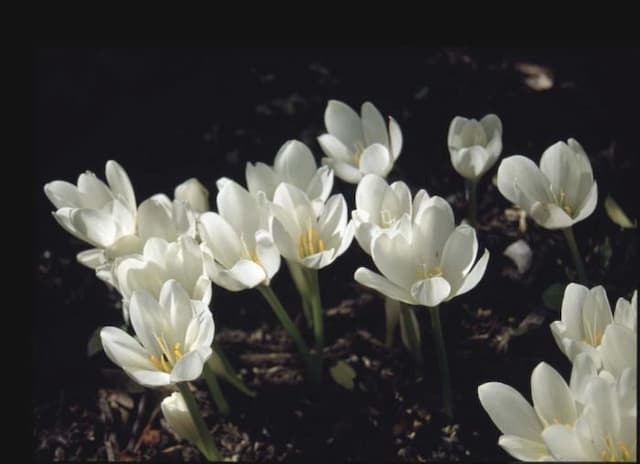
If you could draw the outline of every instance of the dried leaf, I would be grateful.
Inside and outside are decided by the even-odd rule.
[[[613,198],[611,195],[608,195],[605,200],[604,204],[606,212],[611,220],[618,225],[623,228],[637,228],[637,220],[631,221],[619,205]]]
[[[341,386],[346,389],[351,391],[354,387],[354,381],[356,374],[353,368],[348,364],[344,361],[340,360],[334,366],[330,368],[330,374],[334,381]]]

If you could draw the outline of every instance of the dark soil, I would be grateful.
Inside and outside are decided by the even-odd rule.
[[[136,388],[100,353],[88,358],[86,344],[96,327],[121,323],[117,296],[74,260],[84,245],[68,237],[50,216],[51,206],[41,192],[43,183],[55,179],[72,180],[86,168],[102,176],[106,159],[116,159],[127,169],[139,201],[161,190],[171,195],[174,185],[194,175],[206,184],[215,199],[215,179],[224,175],[244,182],[245,161],[270,161],[286,139],[301,138],[320,156],[315,137],[323,132],[323,110],[330,97],[358,106],[367,98],[400,122],[407,143],[390,180],[402,179],[412,187],[448,198],[459,222],[466,213],[462,179],[451,169],[446,144],[447,126],[455,114],[476,118],[493,111],[503,119],[505,156],[520,153],[538,160],[543,150],[556,141],[576,137],[590,155],[599,189],[599,204],[594,214],[575,228],[592,285],[604,284],[612,302],[638,288],[638,236],[613,224],[604,212],[603,199],[610,193],[630,216],[638,218],[636,180],[639,170],[634,117],[639,57],[638,50],[488,50],[442,49],[272,51],[268,50],[43,50],[38,53],[38,136],[37,181],[38,241],[34,266],[37,288],[33,448],[34,460],[111,460],[199,461],[199,452],[170,433],[157,409],[165,392]],[[257,396],[250,399],[226,384],[222,386],[233,410],[227,418],[215,413],[203,384],[196,383],[206,419],[224,456],[247,460],[397,461],[504,460],[509,458],[497,445],[498,432],[477,400],[477,385],[494,379],[512,385],[529,398],[529,373],[544,359],[568,378],[570,365],[555,346],[548,325],[560,315],[543,304],[542,293],[549,285],[573,280],[572,264],[561,233],[543,230],[529,221],[525,232],[503,212],[510,207],[491,182],[495,167],[480,184],[479,241],[492,252],[487,273],[477,288],[441,307],[457,411],[452,423],[442,414],[440,386],[427,311],[418,310],[425,362],[424,375],[420,375],[396,336],[394,348],[385,348],[383,298],[355,284],[352,273],[358,266],[374,266],[356,244],[320,277],[326,311],[326,368],[343,359],[357,372],[352,392],[336,384],[325,369],[324,386],[318,391],[305,384],[302,367],[292,345],[257,292],[234,294],[215,287],[212,308],[217,329],[216,340]],[[541,92],[528,87],[515,63],[543,64],[553,73],[553,88]],[[522,276],[502,253],[506,246],[523,237],[534,251],[532,268]],[[273,285],[302,328],[298,300],[284,266]],[[334,191],[343,191],[352,208],[355,188],[336,180]]]

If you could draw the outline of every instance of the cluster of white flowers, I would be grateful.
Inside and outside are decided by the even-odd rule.
[[[557,371],[542,361],[534,370],[531,377],[532,407],[519,392],[507,385],[497,382],[486,383],[477,388],[481,403],[493,421],[503,434],[499,439],[499,445],[514,457],[521,460],[592,461],[636,461],[637,450],[637,289],[630,301],[620,298],[616,305],[616,315],[612,316],[606,293],[601,285],[591,289],[571,283],[565,290],[561,312],[561,320],[551,323],[551,329],[559,347],[573,363],[569,386]]]

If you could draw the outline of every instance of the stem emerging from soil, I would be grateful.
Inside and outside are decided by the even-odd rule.
[[[477,223],[477,191],[478,179],[473,180],[465,179],[466,189],[466,194],[468,202],[468,221],[472,227],[476,227]]]
[[[212,398],[216,405],[218,412],[223,416],[227,416],[230,412],[230,407],[224,396],[224,395],[221,389],[215,373],[208,362],[204,364],[203,373]]]
[[[309,350],[302,337],[298,329],[295,325],[282,305],[280,301],[269,285],[261,285],[256,287],[261,293],[265,299],[271,306],[276,316],[284,328],[293,340],[299,352],[306,363],[309,363],[310,355]]]
[[[187,382],[179,382],[177,386],[186,404],[192,419],[198,431],[200,438],[198,443],[196,443],[199,449],[208,461],[213,462],[221,461],[222,458],[214,443],[213,439],[208,430],[194,396]]]
[[[569,247],[579,279],[581,284],[586,285],[587,283],[587,278],[586,273],[582,259],[577,244],[572,226],[562,229]]]
[[[444,410],[449,419],[453,419],[453,400],[446,352],[440,315],[440,309],[438,305],[434,307],[429,307],[431,317],[432,329],[434,340],[435,349],[439,366],[441,377]]]
[[[303,312],[308,327],[312,328],[312,312],[309,291],[309,285],[306,277],[304,268],[296,262],[288,260],[286,260],[287,265],[291,276],[296,286],[301,297]]]
[[[324,339],[323,316],[323,311],[322,307],[317,269],[306,269],[307,281],[309,285],[309,292],[311,303],[313,326],[313,330],[315,338],[315,353],[313,357],[312,379],[314,383],[319,384],[322,376],[322,371]]]

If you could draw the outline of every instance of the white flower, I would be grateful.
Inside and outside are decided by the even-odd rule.
[[[489,257],[488,249],[474,266],[478,248],[475,230],[466,224],[455,227],[453,212],[449,204],[442,198],[435,196],[422,202],[408,233],[404,227],[383,231],[374,238],[371,246],[372,258],[382,275],[377,274],[363,267],[359,268],[354,275],[356,281],[368,287],[373,288],[389,297],[409,304],[433,307],[456,296],[467,292],[476,286],[484,274]]]
[[[315,213],[310,200],[305,192],[291,184],[281,183],[275,191],[272,207],[274,218],[272,225],[272,232],[273,238],[280,252],[287,260],[298,263],[307,268],[318,269],[325,267],[330,264],[348,248],[352,241],[354,233],[354,226],[352,221],[347,222],[347,207],[343,196],[339,194],[331,196],[322,210],[322,214],[318,218]]]
[[[562,352],[572,361],[578,354],[583,352],[589,355],[598,369],[603,367],[617,378],[625,367],[634,367],[636,362],[637,330],[637,290],[630,302],[620,297],[616,305],[615,318],[613,317],[605,289],[601,285],[589,289],[579,284],[571,283],[565,289],[561,310],[561,320],[553,322],[550,327],[555,340]]]
[[[367,254],[371,255],[371,242],[382,230],[392,228],[409,223],[413,217],[414,212],[418,211],[422,202],[428,200],[429,196],[425,190],[420,190],[416,195],[412,205],[411,193],[407,185],[400,180],[390,185],[380,176],[373,174],[366,174],[358,184],[355,197],[356,209],[352,211],[352,217],[355,224],[355,237],[362,248]],[[400,221],[404,217],[410,221]]]
[[[468,179],[473,180],[478,179],[495,164],[502,150],[502,123],[496,114],[488,114],[479,121],[458,116],[453,119],[449,127],[448,142],[452,165],[459,174]]]
[[[137,382],[144,386],[150,387],[167,385],[172,383],[195,380],[200,376],[204,363],[212,355],[211,345],[214,334],[214,322],[210,311],[204,303],[190,299],[186,291],[174,280],[168,280],[161,288],[159,302],[147,290],[138,290],[133,293],[130,302],[130,318],[136,339],[117,327],[104,327],[100,333],[103,347],[107,356]]]
[[[123,297],[123,307],[125,311],[125,319],[130,298],[134,291],[144,289],[151,293],[155,298],[159,297],[161,288],[166,281],[173,279],[179,282],[189,295],[191,299],[202,301],[206,306],[210,303],[212,292],[211,282],[205,272],[202,251],[194,239],[188,236],[182,236],[175,242],[170,243],[161,238],[155,237],[149,239],[145,244],[142,255],[134,254],[118,258],[114,262],[115,285]]]
[[[517,390],[501,382],[490,382],[478,386],[478,393],[481,404],[502,434],[499,439],[498,444],[515,458],[526,461],[551,460],[549,451],[543,440],[542,432],[554,424],[560,424],[559,427],[565,428],[573,426],[577,418],[576,403],[570,388],[559,373],[546,363],[540,362],[531,374],[531,387],[533,408]]]
[[[209,210],[209,191],[195,178],[190,178],[176,187],[174,191],[174,198],[186,202],[193,211],[197,213],[202,213]]]
[[[263,191],[268,200],[272,201],[276,189],[280,183],[284,182],[294,185],[304,191],[311,200],[315,211],[319,215],[322,207],[326,201],[332,189],[334,176],[333,171],[327,166],[318,167],[312,153],[304,143],[296,140],[290,140],[283,144],[276,156],[272,167],[260,162],[255,164],[247,163],[246,168],[246,179],[248,191],[255,195]]]
[[[143,243],[153,237],[158,237],[170,242],[176,241],[180,236],[185,235],[195,237],[196,233],[195,220],[193,216],[189,214],[189,210],[185,202],[178,200],[171,201],[167,195],[163,194],[156,194],[141,203],[138,209],[138,217],[137,232]]]
[[[161,407],[163,415],[169,426],[179,437],[197,445],[200,441],[199,432],[192,418],[182,394],[178,392],[174,392],[169,396],[164,399],[161,403]]]
[[[136,201],[134,191],[126,172],[117,162],[111,160],[106,163],[105,171],[108,185],[89,171],[79,175],[77,186],[65,181],[55,181],[45,184],[44,189],[46,195],[57,209],[52,215],[63,228],[76,237],[96,247],[79,254],[78,259],[81,263],[95,269],[106,262],[105,254],[113,256],[139,251],[143,245],[136,235]]]
[[[635,385],[632,375],[626,375],[617,382],[611,382],[598,376],[591,376],[585,390],[585,407],[571,428],[560,425],[551,425],[542,432],[544,442],[555,460],[568,461],[627,461],[632,462],[636,461],[637,443],[637,419],[636,404],[631,409],[625,406],[625,398],[619,392],[631,390]]]
[[[498,187],[503,196],[526,211],[539,225],[549,229],[567,228],[586,218],[594,211],[597,201],[597,185],[593,178],[592,168],[588,158],[581,145],[575,140],[570,138],[567,143],[559,142],[548,148],[542,155],[539,168],[528,158],[518,155],[505,158],[499,166],[497,178]]]
[[[217,196],[218,213],[208,212],[201,215],[198,221],[199,234],[203,241],[205,256],[205,264],[210,278],[217,284],[231,291],[238,291],[269,283],[280,267],[280,255],[269,233],[270,214],[266,205],[260,205],[258,200],[236,182],[229,180],[224,184]]]
[[[361,118],[352,108],[340,101],[330,100],[325,111],[324,117],[327,133],[318,137],[318,141],[327,158],[323,158],[322,162],[332,168],[337,176],[348,183],[357,183],[366,173],[373,173],[385,178],[391,170],[400,153],[402,146],[402,133],[396,121],[390,117],[388,129],[382,116],[373,104],[366,102],[361,107]]]

